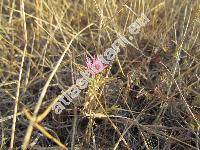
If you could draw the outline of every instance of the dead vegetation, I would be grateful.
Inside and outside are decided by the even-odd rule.
[[[172,149],[181,150],[200,149],[200,138],[199,134],[200,122],[200,29],[200,5],[199,0],[140,0],[136,1],[126,0],[119,1],[109,0],[34,0],[1,0],[0,5],[0,97],[1,149],[86,149],[104,149],[165,150]],[[52,105],[58,101],[61,95],[61,90],[67,90],[80,76],[80,71],[84,69],[85,63],[85,56],[101,54],[109,47],[119,34],[128,35],[127,27],[143,12],[147,15],[150,21],[134,38],[129,46],[122,48],[116,59],[111,66],[96,76],[87,89],[83,90],[80,96],[71,103],[61,115],[56,115],[51,109]]]

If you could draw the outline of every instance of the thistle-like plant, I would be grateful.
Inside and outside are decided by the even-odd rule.
[[[100,62],[102,61],[95,57],[95,56],[90,58],[86,56],[86,60],[87,70],[92,74],[92,78],[93,77],[97,74],[104,70],[108,65],[102,64],[104,63]]]

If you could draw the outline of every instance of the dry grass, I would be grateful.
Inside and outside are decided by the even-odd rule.
[[[119,1],[93,0],[34,0],[1,0],[0,6],[0,97],[1,149],[120,149],[147,150],[184,149],[200,149],[200,38],[200,5],[199,0],[140,0],[136,1],[126,0]],[[92,55],[102,54],[117,38],[119,34],[128,35],[127,27],[143,12],[147,15],[150,21],[134,38],[126,48],[122,48],[116,59],[111,66],[96,76],[87,89],[83,90],[79,97],[72,102],[61,115],[56,115],[50,108],[61,98],[61,90],[65,91],[80,78],[80,71],[84,70],[86,55]]]

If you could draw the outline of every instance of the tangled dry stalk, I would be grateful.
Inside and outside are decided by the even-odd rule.
[[[114,1],[96,0],[0,0],[0,97],[1,149],[112,149],[131,149],[135,150],[142,149],[155,150],[164,149],[200,149],[200,46],[200,5],[199,0],[140,0],[136,1],[128,0]],[[52,112],[52,107],[61,97],[61,90],[66,91],[80,76],[80,71],[84,70],[86,56],[102,54],[120,34],[127,35],[127,27],[142,13],[146,14],[151,21],[141,29],[140,34],[135,35],[129,46],[122,48],[111,66],[95,76],[86,89],[59,115]]]

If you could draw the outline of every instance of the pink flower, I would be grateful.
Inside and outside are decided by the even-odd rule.
[[[93,77],[97,74],[99,73],[107,67],[109,65],[104,65],[99,59],[94,57],[90,58],[86,56],[86,60],[87,70],[91,73]]]

